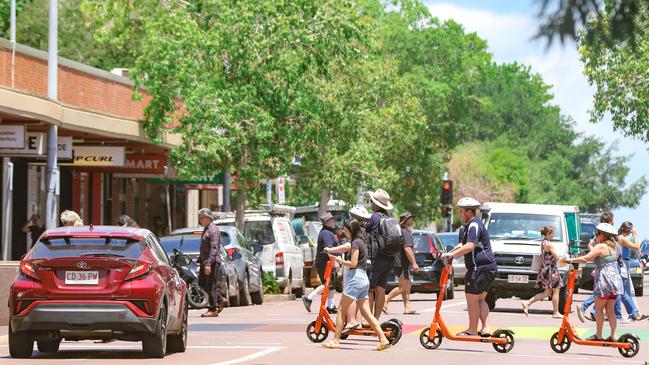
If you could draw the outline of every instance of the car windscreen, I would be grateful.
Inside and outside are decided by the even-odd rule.
[[[582,233],[588,233],[589,235],[589,237],[593,238],[594,236],[596,227],[595,224],[589,223],[582,223],[581,226]]]
[[[173,250],[176,249],[184,253],[192,253],[200,251],[201,239],[201,234],[189,234],[187,235],[177,235],[164,237],[160,239],[160,241],[166,253],[169,255],[173,254]],[[220,244],[224,246],[228,245],[230,241],[229,236],[225,232],[221,232],[220,237]]]
[[[109,257],[136,259],[140,257],[145,248],[145,243],[139,240],[123,238],[112,238],[108,237],[94,238],[68,237],[55,238],[46,238],[37,242],[33,249],[32,254],[32,259],[46,259],[68,257]]]
[[[455,233],[456,234],[438,234],[438,236],[442,242],[442,243],[446,248],[451,247],[451,248],[456,246],[459,242],[459,234]]]
[[[430,237],[426,234],[420,233],[415,233],[412,235],[413,241],[413,248],[416,253],[420,253],[424,252],[427,253],[431,253],[435,255],[439,252],[439,248],[435,246],[434,242],[432,241],[432,237]]]
[[[560,216],[535,214],[513,213],[493,213],[490,217],[488,228],[488,232],[491,239],[537,240],[542,238],[540,231],[544,226],[552,226],[554,229],[554,236],[553,241],[562,241],[563,234]]]
[[[244,237],[251,242],[260,244],[265,245],[273,244],[275,241],[272,225],[270,221],[247,221],[244,225]]]

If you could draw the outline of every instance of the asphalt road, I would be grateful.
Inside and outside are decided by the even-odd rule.
[[[499,300],[491,318],[493,328],[506,327],[515,331],[515,348],[508,354],[497,353],[490,344],[452,342],[445,339],[437,350],[426,350],[419,344],[419,333],[432,319],[435,301],[432,294],[415,294],[413,304],[419,315],[404,315],[401,301],[393,302],[390,307],[391,314],[380,319],[398,318],[404,322],[404,335],[395,347],[382,352],[371,351],[377,343],[374,337],[352,337],[342,342],[340,350],[329,350],[310,342],[305,335],[306,326],[315,319],[315,313],[306,313],[301,301],[268,303],[261,306],[230,308],[225,310],[219,318],[200,318],[200,311],[192,311],[190,317],[189,344],[186,353],[169,355],[163,359],[147,359],[142,356],[140,343],[120,342],[97,344],[90,341],[63,343],[57,354],[41,354],[35,349],[33,358],[26,360],[10,359],[7,345],[7,327],[0,327],[0,364],[47,364],[51,363],[106,364],[150,363],[163,364],[363,364],[371,363],[419,364],[429,360],[446,364],[464,364],[469,361],[485,364],[520,364],[528,361],[558,364],[644,364],[649,358],[649,321],[620,324],[618,334],[632,332],[641,337],[641,350],[634,359],[623,358],[616,349],[573,345],[566,354],[556,354],[549,348],[549,338],[560,327],[561,319],[551,319],[551,302],[535,303],[528,318],[523,315],[518,299]],[[465,328],[468,317],[462,291],[456,291],[456,299],[444,302],[443,316],[452,331],[459,331]],[[594,329],[594,322],[582,324],[572,313],[573,322],[582,336],[590,336]],[[649,297],[642,297],[637,300],[643,312],[649,312]],[[577,294],[574,299],[579,302],[586,298],[586,294]]]

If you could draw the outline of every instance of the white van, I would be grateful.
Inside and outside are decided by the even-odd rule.
[[[261,261],[263,271],[272,273],[277,279],[285,294],[293,293],[298,298],[304,295],[306,283],[303,276],[304,258],[302,250],[299,245],[291,220],[287,216],[277,215],[271,211],[246,211],[244,219],[244,228],[243,233],[246,239],[250,242]],[[235,225],[235,219],[232,214],[216,221],[216,225]]]
[[[542,237],[540,233],[541,228],[548,225],[554,227],[554,237],[552,241],[561,256],[570,256],[572,246],[577,245],[580,234],[579,221],[579,208],[575,206],[529,204],[499,203],[487,202],[483,204],[481,208],[482,217],[490,237],[492,249],[494,253],[498,267],[498,273],[487,295],[487,304],[493,309],[498,298],[505,298],[516,297],[523,299],[529,299],[541,290],[535,287],[540,263]],[[563,313],[566,296],[565,289],[561,289],[559,308]],[[566,281],[568,270],[568,265],[559,266],[562,276]]]

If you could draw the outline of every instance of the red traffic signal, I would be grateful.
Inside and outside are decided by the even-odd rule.
[[[444,206],[452,205],[453,197],[453,182],[450,180],[445,180],[442,182],[441,197],[440,195],[441,205]]]

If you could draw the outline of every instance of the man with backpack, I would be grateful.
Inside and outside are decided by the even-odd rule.
[[[390,201],[390,195],[382,189],[378,189],[374,192],[369,192],[373,213],[370,218],[365,227],[370,243],[371,270],[370,272],[370,306],[373,310],[375,318],[379,319],[385,302],[385,289],[387,285],[388,278],[393,268],[395,260],[395,255],[400,253],[403,248],[403,239],[400,225],[398,221],[387,213],[393,209],[393,207]]]

